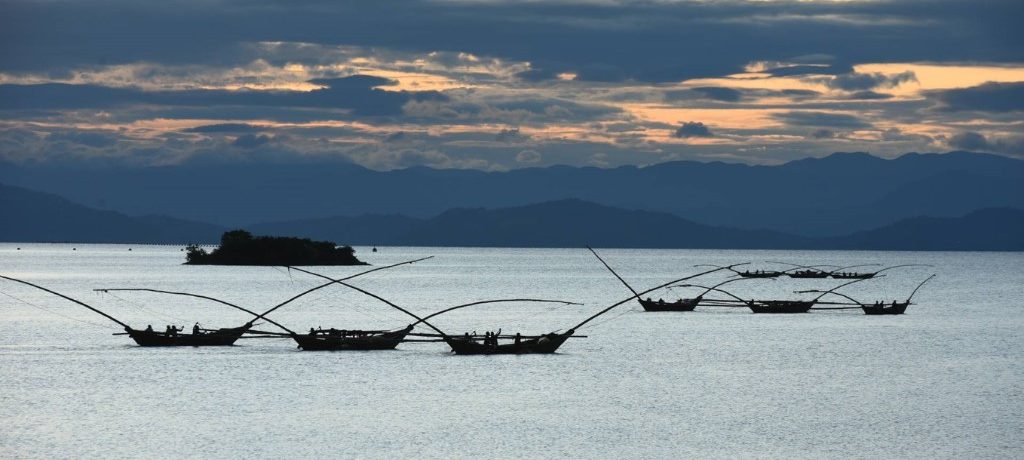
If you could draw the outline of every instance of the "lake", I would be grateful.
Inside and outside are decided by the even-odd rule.
[[[800,264],[928,264],[885,272],[885,277],[845,287],[844,292],[866,301],[903,299],[930,273],[939,275],[919,291],[905,316],[867,316],[858,311],[822,311],[793,315],[755,315],[744,309],[698,307],[693,313],[643,313],[636,301],[620,306],[576,332],[589,337],[569,340],[555,355],[453,356],[444,343],[404,343],[392,352],[303,352],[289,339],[247,339],[233,347],[144,349],[118,333],[118,326],[75,304],[20,284],[0,279],[0,457],[299,457],[458,457],[509,458],[544,456],[611,458],[745,457],[856,458],[1009,458],[1024,457],[1024,254],[806,251],[608,250],[599,252],[632,285],[641,290],[702,270],[693,265],[755,261],[754,268],[786,268],[766,261]],[[354,283],[422,316],[461,303],[493,298],[534,297],[575,301],[585,305],[501,304],[473,307],[440,316],[432,323],[449,332],[497,330],[533,334],[565,329],[631,294],[585,249],[381,248],[376,254],[359,247],[356,255],[376,266],[431,255],[433,259],[353,279]],[[134,326],[234,327],[249,321],[244,312],[193,298],[146,293],[99,294],[95,288],[142,287],[205,294],[261,311],[323,281],[281,268],[186,266],[179,246],[0,244],[0,273],[31,281],[88,303]],[[317,327],[389,329],[412,323],[403,313],[343,286],[331,286],[295,301],[270,317],[296,331]],[[728,289],[745,298],[803,298],[795,290],[832,287],[839,281],[784,279],[733,282]],[[365,267],[321,267],[318,271],[338,278]],[[696,293],[676,288],[651,294],[667,300]],[[726,273],[699,278],[705,284],[727,279]]]

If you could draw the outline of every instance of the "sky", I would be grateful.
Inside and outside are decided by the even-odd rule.
[[[471,1],[454,0],[363,2],[256,0],[121,1],[3,0],[0,4],[0,160],[20,163],[169,165],[193,162],[271,161],[275,162],[342,161],[382,170],[419,166],[496,170],[555,165],[612,167],[682,160],[775,164],[854,150],[891,158],[907,152],[977,151],[1024,158],[1024,3],[1019,0],[779,1]]]

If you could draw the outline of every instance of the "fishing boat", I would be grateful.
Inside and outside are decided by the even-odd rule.
[[[343,350],[357,350],[362,351],[395,349],[413,329],[412,324],[404,328],[397,330],[371,331],[355,330],[350,331],[334,329],[324,330],[311,330],[309,334],[295,335],[294,340],[298,343],[298,347],[306,351]]]
[[[598,254],[591,248],[587,247],[599,261],[632,293],[637,296],[637,300],[644,310],[648,312],[689,312],[694,310],[700,303],[704,295],[713,288],[706,290],[701,294],[693,298],[682,298],[672,301],[667,302],[662,299],[654,300],[649,297],[645,299],[639,296],[636,290],[628,283]],[[730,280],[720,283],[714,287],[718,286],[742,279],[742,278]],[[721,267],[721,269],[729,269],[742,264],[737,264],[726,267]]]
[[[886,271],[898,268],[917,266],[926,266],[928,265],[916,264],[906,264],[889,267],[873,272],[867,272],[845,271],[853,268],[866,266],[877,265],[879,264],[865,264],[861,265],[858,265],[840,268],[830,273],[830,277],[837,279],[871,279]]]
[[[908,307],[912,302],[912,298],[921,287],[930,280],[936,276],[933,274],[921,282],[912,292],[904,302],[893,301],[892,303],[886,303],[883,301],[877,301],[872,304],[863,303],[843,293],[834,291],[827,293],[833,295],[842,297],[852,302],[853,307],[833,307],[827,309],[854,309],[859,308],[867,315],[900,315],[905,313]],[[823,292],[821,291],[800,291],[803,292]]]
[[[248,323],[237,328],[204,329],[195,331],[191,334],[182,334],[176,331],[154,331],[150,329],[138,330],[127,328],[126,332],[138,345],[146,347],[189,346],[231,346],[252,327],[252,323]]]
[[[797,291],[797,293],[806,293],[815,292],[821,294],[810,300],[768,300],[744,299],[718,287],[707,287],[690,284],[683,285],[689,287],[696,287],[718,292],[725,294],[733,298],[733,300],[715,300],[709,303],[713,306],[740,307],[749,308],[753,313],[770,314],[784,314],[807,313],[817,304],[824,295],[830,294],[841,287],[863,281],[864,280],[855,280],[840,285],[827,291],[813,290]]]
[[[395,339],[400,333],[402,342],[415,326],[422,323],[434,330],[437,334],[419,334],[420,337],[435,337],[447,343],[455,354],[514,354],[537,353],[553,353],[565,340],[574,335],[572,331],[562,334],[555,333],[532,337],[491,335],[482,338],[474,334],[466,334],[455,336],[446,333],[429,322],[430,319],[448,312],[472,306],[484,304],[518,302],[555,303],[570,305],[580,305],[573,302],[557,300],[524,298],[506,299],[496,299],[476,301],[447,308],[422,318],[384,298],[358,287],[342,282],[338,283],[385,303],[413,317],[417,321],[401,331],[393,331],[389,337]],[[328,276],[297,267],[287,267],[298,271],[329,280]],[[509,338],[514,341],[510,344],[499,344],[498,338]]]
[[[518,334],[514,335],[486,334],[482,337],[478,335],[465,333],[461,335],[448,334],[426,321],[438,315],[457,309],[493,301],[484,301],[452,307],[422,318],[418,320],[436,331],[436,335],[424,335],[446,342],[454,355],[536,354],[553,354],[570,338],[579,337],[575,332],[595,319],[622,305],[650,292],[665,288],[674,284],[711,273],[727,269],[723,266],[717,268],[671,281],[642,292],[636,292],[631,296],[601,310],[564,332],[557,330],[544,334],[529,336]],[[372,296],[398,309],[405,310],[391,302],[357,287],[344,283],[338,283]],[[322,277],[326,276],[299,269],[302,271]]]
[[[769,300],[759,301],[752,300],[746,304],[750,310],[754,313],[785,314],[802,313],[807,313],[815,303],[814,301]]]
[[[212,330],[194,329],[192,334],[183,334],[178,330],[169,327],[167,331],[154,331],[150,328],[139,330],[129,328],[125,325],[127,334],[141,346],[203,346],[232,345],[252,328],[255,321],[264,320],[284,330],[287,334],[259,331],[252,335],[271,336],[278,335],[292,337],[303,347],[302,334],[298,334],[265,316],[281,307],[303,296],[336,283],[332,282],[312,288],[277,305],[261,314],[235,304],[208,296],[185,292],[169,291],[147,288],[101,288],[94,291],[105,293],[123,291],[141,291],[165,294],[186,296],[213,301],[253,315],[254,319],[237,328],[228,328]],[[350,344],[345,341],[324,338],[317,341],[319,334],[309,334],[313,337],[305,341],[306,345],[320,349],[327,349],[332,343],[343,349],[352,349],[356,346],[367,346],[371,341],[365,339],[372,334],[360,334],[354,345]],[[351,275],[342,280],[347,280],[374,272],[421,261],[430,257],[418,259],[375,268]]]
[[[253,326],[252,321],[235,328],[225,328],[210,330],[194,329],[192,334],[182,333],[176,328],[168,327],[167,331],[155,331],[150,327],[143,329],[136,329],[106,313],[92,306],[73,298],[33,283],[11,277],[0,275],[0,278],[30,286],[57,296],[86,308],[123,327],[125,332],[119,334],[128,335],[141,347],[202,346],[231,346],[247,331]]]
[[[814,279],[829,278],[830,272],[822,270],[819,267],[830,267],[827,265],[800,265],[783,262],[771,262],[775,263],[792,266],[793,268],[783,271],[782,274],[791,278],[802,279]]]
[[[790,272],[785,272],[787,276],[791,278],[802,279],[819,279],[828,278],[830,275],[830,273],[825,271],[814,269],[800,269]]]
[[[455,354],[460,355],[528,354],[538,354],[555,353],[562,344],[575,334],[573,329],[562,333],[554,332],[537,336],[525,337],[519,335],[511,336],[494,335],[489,338],[468,335],[460,336],[446,336],[444,340]],[[511,343],[499,343],[498,339],[512,339]]]

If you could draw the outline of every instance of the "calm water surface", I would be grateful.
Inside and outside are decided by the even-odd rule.
[[[887,272],[887,277],[851,286],[844,291],[867,300],[902,298],[932,271],[940,275],[920,292],[906,315],[870,317],[849,310],[798,315],[755,315],[744,309],[699,308],[694,313],[642,313],[634,302],[619,308],[579,331],[590,338],[569,340],[557,355],[452,357],[442,343],[404,344],[388,352],[301,352],[287,339],[251,339],[229,348],[140,349],[101,317],[69,302],[12,282],[0,281],[0,457],[255,457],[288,456],[353,457],[619,457],[1003,458],[1024,457],[1024,254],[950,253],[606,250],[601,253],[637,288],[648,288],[697,271],[695,264],[778,260],[800,264],[921,263],[935,266]],[[587,251],[575,249],[382,248],[377,254],[360,247],[359,255],[376,266],[432,254],[436,258],[352,281],[421,315],[457,304],[491,298],[533,296],[584,302],[585,306],[515,305],[479,306],[438,317],[436,325],[451,332],[495,330],[539,333],[568,328],[603,307],[628,297],[628,293]],[[4,244],[0,246],[0,273],[43,284],[102,309],[135,327],[202,324],[209,327],[238,326],[249,320],[244,312],[190,298],[138,293],[100,294],[91,289],[109,287],[145,287],[201,293],[262,310],[321,282],[306,275],[268,267],[182,267],[183,253],[176,247]],[[271,317],[289,327],[398,328],[411,322],[404,314],[340,286],[331,286],[285,307]],[[794,290],[832,286],[833,280],[785,280],[734,282],[733,290],[744,297],[795,298]],[[362,268],[330,267],[322,272],[341,277]],[[693,295],[693,291],[659,291],[654,298]],[[717,273],[701,280],[709,283],[726,277]]]

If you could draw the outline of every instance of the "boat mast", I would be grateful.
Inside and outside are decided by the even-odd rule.
[[[115,318],[108,314],[103,312],[96,308],[70,297],[30,282],[6,276],[0,275],[0,278],[24,284],[44,291],[60,297],[75,303],[95,312],[114,322],[123,327],[127,330],[131,330],[130,326]]]

